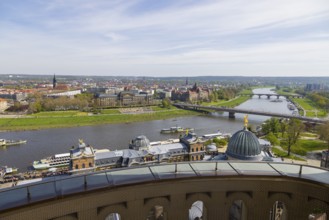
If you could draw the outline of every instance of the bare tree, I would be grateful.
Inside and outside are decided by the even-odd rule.
[[[325,167],[327,167],[329,162],[329,157],[328,159],[329,149],[329,123],[327,120],[327,122],[319,126],[318,129],[319,138],[322,140],[324,140],[327,144],[328,149],[328,153],[326,156]]]
[[[287,143],[288,151],[288,156],[290,156],[291,149],[292,145],[294,145],[297,141],[299,137],[301,132],[303,131],[304,127],[304,125],[300,120],[296,119],[290,119],[287,126],[286,131],[286,138],[285,138]]]

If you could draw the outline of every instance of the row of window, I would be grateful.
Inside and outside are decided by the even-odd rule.
[[[194,148],[192,148],[192,152],[197,152],[199,151],[199,150],[198,146],[195,150],[195,151],[194,150]],[[202,150],[202,148],[199,149]]]
[[[75,169],[80,169],[79,166],[79,164],[76,164],[75,167]],[[82,168],[86,168],[86,165],[83,163],[81,167]],[[90,161],[89,166],[89,167],[93,167],[92,163]]]

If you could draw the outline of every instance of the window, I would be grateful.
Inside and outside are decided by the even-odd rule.
[[[112,213],[108,215],[105,219],[106,220],[120,220],[121,218],[121,216],[117,213]]]
[[[149,220],[166,220],[167,218],[167,213],[165,211],[163,206],[155,205],[157,206],[152,207],[150,210],[146,219]]]
[[[93,167],[91,161],[89,164],[89,167]]]
[[[229,211],[229,219],[240,220],[245,220],[247,215],[247,210],[245,205],[243,201],[241,200],[237,200],[232,203],[232,204]]]
[[[199,201],[194,202],[189,210],[189,220],[194,220],[207,219],[206,213],[206,209],[203,203],[204,202],[197,200]]]
[[[280,201],[276,201],[273,206],[272,210],[270,211],[270,215],[273,219],[286,220],[287,218],[287,213],[286,208],[284,203]]]
[[[85,168],[85,164],[83,162],[82,167],[83,168]]]
[[[75,169],[79,169],[79,167],[77,163],[75,166]]]

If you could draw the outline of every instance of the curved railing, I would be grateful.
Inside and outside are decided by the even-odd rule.
[[[0,211],[26,205],[45,200],[59,198],[71,194],[80,193],[102,188],[115,187],[130,184],[134,184],[146,182],[153,182],[170,179],[207,177],[216,176],[219,178],[227,176],[264,176],[281,177],[285,176],[313,181],[329,187],[329,170],[305,165],[282,163],[248,162],[229,162],[193,162],[173,163],[144,166],[116,169],[79,175],[69,176],[61,176],[44,179],[43,181],[2,189],[0,191]]]

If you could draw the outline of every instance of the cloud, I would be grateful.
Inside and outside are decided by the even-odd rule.
[[[305,0],[276,1],[244,0],[198,1],[159,1],[143,0],[133,1],[115,0],[111,1],[63,0],[44,1],[32,0],[19,4],[12,3],[4,2],[0,3],[5,13],[0,13],[0,59],[6,62],[0,63],[1,73],[16,73],[51,72],[55,70],[77,74],[87,71],[97,74],[110,74],[117,71],[123,74],[134,75],[137,70],[141,74],[150,72],[181,74],[188,72],[198,75],[204,75],[204,71],[216,73],[224,69],[226,73],[245,74],[248,68],[248,74],[260,72],[269,72],[269,74],[314,74],[310,66],[316,66],[317,74],[324,75],[329,66],[323,59],[329,57],[328,46],[329,26],[329,6],[326,0],[311,1]]]

